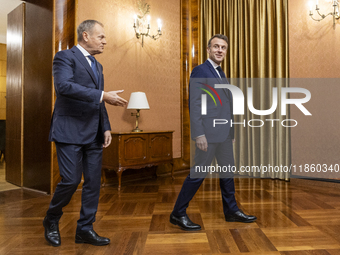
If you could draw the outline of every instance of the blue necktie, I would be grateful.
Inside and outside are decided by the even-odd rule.
[[[92,56],[90,55],[88,56],[91,62],[91,67],[95,76],[97,84],[99,82],[98,75],[97,66],[97,62],[95,58]]]
[[[219,73],[221,78],[226,78],[226,77],[221,67],[219,66],[215,69],[217,69]]]

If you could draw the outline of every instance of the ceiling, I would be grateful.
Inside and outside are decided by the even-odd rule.
[[[0,0],[0,7],[1,5],[0,12],[0,43],[6,44],[6,40],[7,22],[7,14],[9,13],[22,3],[22,1],[20,0]]]

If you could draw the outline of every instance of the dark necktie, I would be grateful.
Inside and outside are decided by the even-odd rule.
[[[97,65],[97,61],[96,60],[93,56],[90,55],[88,56],[91,62],[91,67],[95,76],[97,84],[99,82],[98,77]]]
[[[219,73],[221,78],[222,79],[226,78],[225,74],[220,66],[219,66],[215,69],[218,70]],[[230,98],[230,94],[229,90],[225,89],[224,90],[226,93],[229,100],[230,100],[231,96]]]
[[[221,67],[219,66],[215,69],[217,69],[219,73],[221,78],[226,78],[226,77]]]

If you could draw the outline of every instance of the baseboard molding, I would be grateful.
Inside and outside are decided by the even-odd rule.
[[[316,186],[320,187],[331,188],[340,189],[340,180],[330,179],[313,178],[301,176],[295,176],[295,175],[290,178],[290,183],[293,185],[303,185]]]
[[[175,169],[174,176],[178,174],[187,173],[191,172],[190,171],[190,170],[188,167],[187,169],[176,170]],[[171,172],[169,172],[165,173],[157,174],[157,176],[162,177],[166,177],[171,176]]]

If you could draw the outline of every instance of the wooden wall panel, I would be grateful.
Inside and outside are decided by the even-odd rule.
[[[69,49],[73,47],[75,43],[75,34],[76,26],[75,22],[76,14],[76,0],[55,0],[54,13],[55,18],[54,23],[54,43],[53,56],[59,51]],[[57,185],[61,179],[59,172],[56,150],[54,142],[52,144],[52,184],[51,188],[50,193],[54,192]],[[53,84],[52,85],[52,94],[53,92],[52,100],[52,104],[54,107],[55,97],[56,99]]]
[[[24,3],[11,12],[8,16],[7,49],[8,62],[7,67],[7,100],[6,113],[7,117],[6,134],[6,180],[17,185],[46,192],[50,192],[51,148],[48,138],[51,114],[52,80],[52,48],[53,10],[53,0],[30,0]]]
[[[7,55],[6,44],[1,44],[0,42],[0,120],[5,120],[6,118],[6,71]]]
[[[23,74],[23,54],[24,46],[23,42],[24,20],[25,2],[8,14],[7,43],[7,89],[6,87],[7,95],[6,106],[7,112],[6,131],[6,181],[17,185],[22,186],[22,96]]]
[[[181,3],[181,83],[182,87],[181,94],[181,100],[182,132],[181,139],[182,137],[182,158],[174,160],[174,166],[176,170],[181,169],[188,169],[190,166],[190,142],[191,144],[190,132],[189,99],[189,84],[190,74],[193,68],[198,65],[198,48],[199,14],[199,0],[182,0]]]
[[[75,29],[76,31],[75,22],[75,17],[76,5],[75,0],[55,0],[55,7],[54,11],[55,15],[55,30],[54,51],[57,52],[63,50],[69,49],[73,47],[75,43]]]
[[[53,0],[30,0],[26,5],[25,17],[24,60],[24,84],[23,89],[24,117],[23,121],[24,125],[24,141],[23,148],[24,152],[23,163],[23,186],[41,191],[50,192],[50,175],[51,149],[48,139],[51,118],[52,92],[52,49],[53,13]]]

